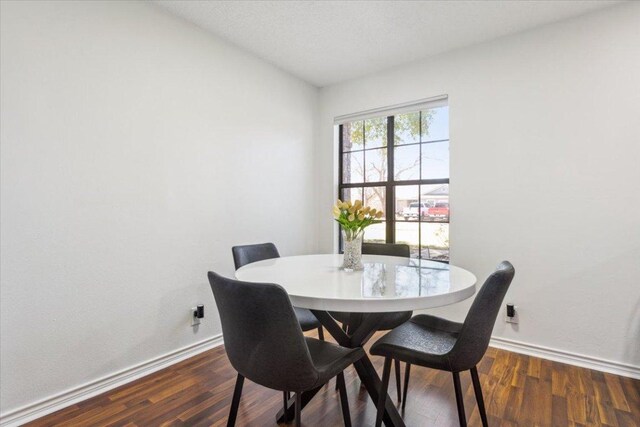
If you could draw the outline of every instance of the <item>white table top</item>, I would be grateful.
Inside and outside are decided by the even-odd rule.
[[[353,312],[383,312],[404,311],[431,308],[455,303],[470,297],[475,293],[476,277],[468,271],[455,266],[426,260],[410,259],[398,257],[363,255],[364,271],[346,272],[340,268],[344,257],[339,254],[327,254],[323,255],[308,255],[276,258],[248,264],[236,271],[236,279],[251,282],[277,283],[286,289],[294,306],[319,310]]]

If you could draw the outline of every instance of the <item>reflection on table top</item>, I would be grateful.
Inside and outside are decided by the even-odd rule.
[[[476,279],[473,274],[459,267],[427,260],[410,259],[397,257],[363,255],[364,271],[348,272],[341,269],[343,255],[335,254],[325,255],[309,255],[277,258],[249,264],[241,268],[235,274],[239,280],[255,282],[276,283],[286,288],[294,306],[320,310],[360,312],[387,312],[429,308],[452,304],[474,295]]]

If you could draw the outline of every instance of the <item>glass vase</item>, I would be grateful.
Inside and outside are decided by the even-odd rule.
[[[343,236],[344,248],[343,269],[348,272],[350,272],[364,269],[362,262],[362,251],[363,231],[356,232],[349,230],[343,230],[342,235]]]

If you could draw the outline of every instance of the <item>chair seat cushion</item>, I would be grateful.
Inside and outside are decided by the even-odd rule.
[[[447,357],[457,340],[462,324],[433,316],[425,315],[419,315],[414,317],[409,321],[394,329],[376,342],[371,348],[370,354],[389,357],[410,363],[438,369],[452,370]]]
[[[303,308],[294,307],[295,314],[301,327],[303,331],[307,331],[318,328],[322,325],[309,309]]]
[[[395,312],[385,313],[384,317],[380,325],[376,330],[390,330],[399,326],[404,323],[410,319],[413,313],[410,311],[405,311],[401,312]],[[344,324],[349,325],[350,321],[350,313],[346,312],[330,312],[331,316],[338,321]]]
[[[316,386],[320,386],[324,384],[365,355],[363,348],[350,348],[344,347],[328,342],[309,337],[305,337],[312,361],[319,375]]]

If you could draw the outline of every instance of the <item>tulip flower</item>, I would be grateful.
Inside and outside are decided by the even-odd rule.
[[[332,208],[333,215],[335,219],[342,227],[345,232],[350,236],[356,236],[363,232],[364,229],[370,225],[381,222],[379,219],[383,217],[383,212],[376,209],[364,206],[363,201],[358,199],[352,202],[348,200],[344,201],[338,199],[336,203]]]

